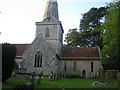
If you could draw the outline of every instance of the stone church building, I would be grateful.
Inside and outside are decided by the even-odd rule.
[[[40,73],[42,70],[44,75],[51,75],[49,74],[53,71],[55,73],[63,73],[61,72],[68,73],[78,73],[82,75],[84,74],[86,78],[90,78],[94,76],[99,76],[101,71],[102,65],[100,61],[101,56],[99,47],[89,47],[85,48],[81,47],[63,47],[63,34],[64,32],[61,21],[59,21],[58,9],[58,5],[56,0],[48,0],[45,11],[43,19],[41,22],[36,22],[36,36],[34,40],[31,44],[15,44],[17,48],[16,61],[20,63],[20,67],[25,68],[30,72]]]

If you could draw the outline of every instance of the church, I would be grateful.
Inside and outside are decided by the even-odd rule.
[[[84,74],[86,78],[90,78],[96,76],[100,76],[102,67],[102,63],[100,62],[101,56],[100,50],[99,47],[85,47],[87,48],[81,47],[63,47],[63,34],[64,32],[61,21],[59,21],[58,8],[57,0],[48,0],[46,6],[43,19],[41,22],[36,22],[36,36],[34,40],[31,44],[15,44],[16,48],[17,48],[16,61],[20,63],[20,67],[27,69],[27,71],[32,72],[39,73],[43,72],[44,75],[50,75],[51,72],[58,73],[68,73],[73,74],[75,73],[83,75]]]

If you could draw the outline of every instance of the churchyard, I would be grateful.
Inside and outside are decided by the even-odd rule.
[[[64,32],[61,21],[59,21],[58,10],[58,6],[57,1],[52,3],[52,0],[48,0],[43,20],[40,22],[36,22],[36,37],[32,43],[27,45],[28,44],[16,44],[12,45],[5,43],[2,47],[2,84],[2,90],[6,89],[17,90],[21,90],[24,88],[27,90],[35,90],[44,89],[44,88],[53,90],[54,89],[67,90],[71,89],[84,90],[120,90],[120,70],[119,49],[118,44],[119,46],[118,37],[119,35],[117,26],[120,26],[115,21],[119,22],[118,18],[116,18],[116,15],[119,14],[117,10],[120,5],[120,2],[116,3],[110,4],[109,9],[107,15],[107,7],[98,8],[100,9],[94,8],[90,9],[90,11],[84,14],[80,22],[80,27],[84,30],[77,32],[77,29],[70,30],[67,35],[70,39],[72,35],[73,41],[67,41],[73,43],[67,43],[67,45],[63,47],[63,34]],[[105,18],[106,20],[104,23],[99,21],[103,20],[100,18]],[[78,39],[74,38],[73,37],[79,37]],[[76,41],[78,44],[74,43]],[[78,33],[75,35],[73,34]],[[101,23],[101,25],[98,24]]]
[[[68,89],[73,88],[85,88],[83,89],[87,88],[91,88],[89,89],[96,88],[102,88],[102,90],[108,90],[108,88],[111,90],[111,89],[114,90],[118,90],[118,87],[120,84],[119,84],[117,79],[113,78],[96,78],[92,79],[76,78],[66,78],[55,80],[51,80],[50,77],[44,77],[42,78],[41,79],[41,80],[39,84],[37,83],[38,81],[38,79],[35,79],[34,82],[34,86],[33,86],[35,90],[41,88],[48,88],[46,89],[51,88],[60,88],[58,89],[66,88],[64,89],[70,88]],[[26,88],[24,87],[29,88],[31,87],[29,85],[28,87],[24,85],[31,83],[31,79],[27,80],[23,79],[11,78],[6,81],[7,82],[2,83],[2,86],[3,90],[7,88],[7,89],[9,88],[13,89],[17,88],[15,89],[21,88]],[[109,86],[93,86],[93,84],[95,81],[102,82],[108,82],[112,84]]]

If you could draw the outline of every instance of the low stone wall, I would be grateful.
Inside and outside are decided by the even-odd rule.
[[[106,78],[117,78],[117,70],[107,70],[106,73]]]
[[[16,74],[16,77],[14,78],[25,79],[29,80],[30,78],[30,76],[28,75]]]
[[[23,68],[21,68],[13,70],[13,72],[11,76],[12,77],[22,79],[30,79],[30,76],[24,73],[28,72],[27,71],[27,70]],[[23,74],[22,75],[22,73],[23,73]]]

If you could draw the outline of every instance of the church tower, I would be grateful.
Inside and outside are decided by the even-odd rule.
[[[45,13],[44,11],[43,21],[41,22],[36,22],[36,39],[38,35],[41,34],[46,40],[54,50],[55,50],[58,55],[60,54],[62,45],[63,43],[63,34],[64,32],[61,22],[59,21],[58,8],[57,0],[48,0],[46,6]]]

